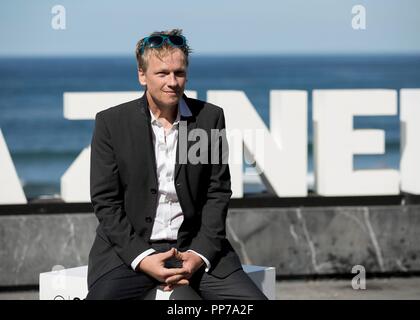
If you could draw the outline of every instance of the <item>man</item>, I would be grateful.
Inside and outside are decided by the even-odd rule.
[[[190,50],[180,30],[175,29],[167,32],[157,32],[139,41],[136,48],[139,82],[146,88],[143,97],[97,113],[91,148],[91,199],[99,224],[96,237],[89,256],[88,286],[90,291],[86,299],[143,299],[149,291],[159,285],[163,285],[164,290],[170,290],[177,286],[190,285],[203,299],[267,299],[242,270],[239,258],[226,238],[225,223],[230,195],[230,174],[223,147],[226,142],[224,113],[222,109],[213,105],[185,97],[184,90],[187,79],[188,58]],[[200,149],[200,159],[208,153],[217,151],[215,163],[191,161],[187,156],[192,144],[182,132],[183,127],[187,134],[199,129],[208,135],[208,145]],[[215,142],[222,145],[219,149],[210,140],[212,129],[221,130]]]

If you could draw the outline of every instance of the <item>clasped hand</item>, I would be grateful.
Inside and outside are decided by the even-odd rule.
[[[189,285],[189,280],[192,276],[204,263],[202,259],[198,255],[193,252],[180,252],[172,247],[169,251],[153,254],[146,257],[142,260],[138,266],[138,269],[146,273],[161,282],[165,284],[164,291],[169,291],[176,287],[176,286]],[[165,268],[165,261],[172,258],[176,258],[182,262],[182,268]]]

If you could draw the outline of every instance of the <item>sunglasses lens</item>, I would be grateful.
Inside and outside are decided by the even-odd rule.
[[[185,38],[181,36],[175,35],[165,36],[167,35],[157,35],[155,36],[151,36],[147,38],[146,38],[145,42],[141,48],[139,52],[143,53],[145,47],[154,48],[160,48],[167,39],[167,43],[173,46],[177,47],[181,47],[185,45]]]
[[[148,45],[150,48],[157,47],[161,46],[164,40],[164,38],[160,36],[151,36],[153,37],[149,37],[147,41]]]
[[[171,43],[176,46],[180,46],[184,45],[184,38],[180,36],[173,35],[168,37]]]

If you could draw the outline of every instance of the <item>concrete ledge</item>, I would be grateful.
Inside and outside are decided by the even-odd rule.
[[[341,207],[237,210],[231,210],[228,221],[229,235],[237,252],[241,254],[243,264],[275,265],[278,276],[285,276],[343,274],[350,275],[352,267],[356,265],[363,265],[367,273],[402,272],[420,272],[420,206],[416,205],[404,206]]]
[[[40,300],[84,300],[88,293],[87,280],[88,266],[80,266],[80,267],[44,272],[39,275],[39,296]],[[275,269],[272,267],[268,267],[248,265],[242,265],[243,269],[262,292],[271,300],[276,300],[276,288]],[[190,286],[182,286],[170,291],[164,291],[160,286],[150,292],[144,300],[201,300],[201,298]]]
[[[227,224],[228,236],[241,258],[243,264],[260,265],[267,265],[275,267],[277,276],[345,274],[350,275],[353,265],[363,265],[368,273],[400,272],[405,273],[420,271],[420,205],[396,205],[388,206],[323,207],[307,208],[274,208],[230,209]],[[87,264],[88,254],[94,238],[97,221],[92,213],[66,214],[0,215],[0,240],[2,248],[0,252],[0,286],[38,285],[39,273],[54,269],[54,265],[69,268]]]

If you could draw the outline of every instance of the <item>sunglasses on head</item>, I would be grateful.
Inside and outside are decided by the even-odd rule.
[[[174,47],[181,47],[185,46],[186,42],[186,40],[184,36],[178,35],[153,35],[155,36],[151,36],[144,38],[143,43],[140,49],[140,53],[143,54],[145,47],[154,48],[159,48],[163,46],[165,42]]]

